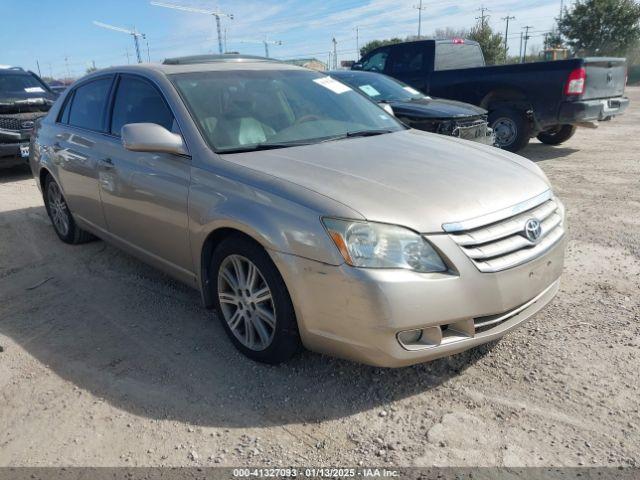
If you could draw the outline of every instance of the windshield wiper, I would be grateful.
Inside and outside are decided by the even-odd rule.
[[[229,154],[250,152],[257,151],[276,149],[286,148],[300,146],[309,145],[313,142],[282,142],[278,143],[262,143],[256,144],[235,148],[222,150],[218,150],[217,153],[222,154]]]
[[[371,130],[351,131],[346,133],[345,136],[346,138],[357,137],[364,137],[381,135],[389,133],[392,133],[397,130],[385,129],[369,129]]]

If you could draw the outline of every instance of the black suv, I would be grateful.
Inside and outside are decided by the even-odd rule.
[[[47,113],[57,96],[35,73],[17,67],[0,68],[0,167],[12,166],[19,164],[28,164],[30,136],[36,121]]]

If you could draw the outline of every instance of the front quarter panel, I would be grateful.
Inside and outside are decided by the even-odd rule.
[[[200,276],[201,257],[205,243],[210,234],[220,229],[231,228],[247,234],[268,250],[294,255],[333,265],[341,265],[344,261],[322,225],[321,216],[327,215],[351,218],[362,218],[358,213],[325,197],[313,198],[316,194],[291,184],[257,174],[248,169],[236,176],[218,169],[193,167],[189,203],[189,220],[193,262]]]

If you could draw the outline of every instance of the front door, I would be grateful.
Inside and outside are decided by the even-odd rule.
[[[190,252],[188,230],[188,196],[190,181],[191,159],[185,156],[162,153],[133,152],[125,149],[120,140],[121,127],[130,123],[155,123],[175,132],[177,128],[173,115],[159,90],[146,79],[131,75],[120,75],[117,84],[109,124],[110,139],[103,146],[100,176],[101,195],[108,231],[122,241],[155,263],[179,275],[189,276],[193,270]]]

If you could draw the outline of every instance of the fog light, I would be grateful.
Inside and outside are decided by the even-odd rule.
[[[421,329],[414,330],[410,330],[401,332],[398,334],[398,339],[401,343],[406,345],[409,344],[413,344],[418,343],[423,333]]]
[[[405,349],[414,350],[437,346],[441,344],[443,337],[442,330],[438,325],[433,327],[426,327],[422,329],[417,329],[404,331],[397,333],[397,338],[399,342]]]

